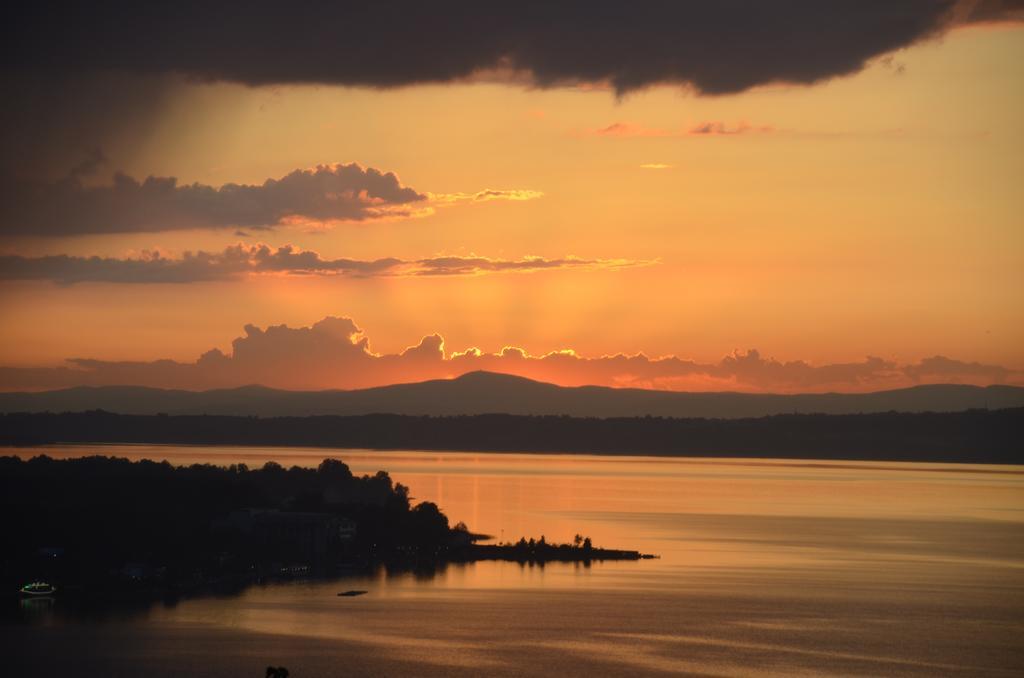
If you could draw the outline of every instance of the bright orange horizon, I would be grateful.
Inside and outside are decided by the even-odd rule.
[[[483,368],[565,385],[591,384],[680,390],[867,391],[925,383],[1024,384],[1024,227],[1019,185],[1024,174],[1024,23],[977,20],[872,56],[862,68],[795,85],[771,81],[706,94],[671,81],[614,92],[622,84],[555,82],[532,86],[501,72],[402,86],[249,82],[245,75],[194,79],[176,74],[95,76],[120,92],[154,93],[110,105],[127,122],[30,158],[4,158],[15,167],[0,237],[0,390],[36,390],[81,384],[126,383],[194,389],[258,383],[285,388],[352,388],[448,377]]]
[[[936,355],[911,364],[870,356],[855,362],[816,365],[801,361],[780,361],[755,350],[737,351],[709,364],[675,356],[624,355],[585,356],[567,348],[534,356],[520,347],[506,346],[492,353],[473,347],[453,351],[438,334],[428,336],[396,353],[375,353],[368,337],[350,318],[327,317],[309,327],[274,326],[263,328],[248,325],[226,353],[214,347],[193,361],[108,361],[75,358],[56,368],[0,368],[0,390],[42,390],[81,385],[98,386],[132,385],[191,390],[240,387],[252,384],[294,390],[357,389],[436,379],[449,379],[480,370],[508,374],[566,386],[601,386],[682,391],[730,391],[786,393],[813,392],[865,392],[936,383],[1024,385],[1024,375],[999,366],[965,362]]]

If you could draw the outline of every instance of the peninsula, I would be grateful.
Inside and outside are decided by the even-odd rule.
[[[407,488],[383,471],[371,476],[354,476],[342,461],[326,458],[317,468],[283,467],[271,461],[258,469],[204,465],[181,466],[100,456],[62,460],[40,456],[31,459],[0,457],[0,525],[8,545],[1,557],[3,590],[14,592],[27,581],[47,581],[64,594],[141,595],[174,595],[216,588],[243,586],[254,581],[293,576],[326,576],[383,566],[400,569],[432,569],[448,563],[495,559],[537,563],[555,561],[640,560],[640,552],[592,547],[590,539],[579,536],[570,544],[549,544],[543,536],[510,544],[480,544],[489,537],[471,532],[462,522],[451,527],[448,518],[431,502],[412,503]]]

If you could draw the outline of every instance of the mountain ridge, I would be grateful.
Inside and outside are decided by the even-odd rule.
[[[488,414],[559,415],[608,418],[644,416],[714,418],[739,418],[798,413],[847,414],[894,411],[909,412],[949,412],[976,409],[999,409],[1024,406],[1024,387],[996,385],[982,387],[956,384],[919,385],[900,389],[862,393],[822,393],[776,394],[729,392],[682,392],[596,386],[563,386],[502,373],[475,371],[458,377],[351,390],[288,391],[255,384],[203,391],[191,391],[133,386],[82,386],[43,392],[0,392],[0,412],[50,412],[100,410],[126,414],[198,414],[251,416],[357,415],[382,413],[427,416]]]

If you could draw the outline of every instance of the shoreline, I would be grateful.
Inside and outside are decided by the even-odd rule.
[[[289,457],[273,455],[270,451],[289,450],[308,452],[313,461],[319,463],[325,451],[332,450],[349,458],[353,455],[382,456],[392,453],[454,456],[493,455],[529,458],[533,457],[556,458],[567,460],[632,461],[705,465],[710,464],[730,464],[742,466],[788,466],[802,468],[888,470],[903,468],[932,472],[953,471],[959,473],[1002,473],[1015,475],[1024,473],[1024,460],[1018,463],[982,463],[970,461],[953,461],[848,459],[772,456],[655,455],[551,451],[528,451],[469,449],[388,448],[239,444],[232,443],[114,442],[66,442],[27,444],[7,444],[0,442],[0,457],[5,456],[4,451],[43,450],[42,454],[14,455],[25,460],[38,456],[49,456],[55,459],[74,459],[89,456],[105,456],[118,457],[118,455],[92,454],[57,456],[46,454],[47,449],[57,448],[94,447],[118,449],[147,448],[189,449],[268,450],[267,455],[260,455],[260,461],[287,461]],[[199,457],[182,460],[135,455],[120,457],[134,461],[148,460],[159,463],[166,461],[174,465],[207,463],[215,465],[245,461],[224,453],[225,459],[203,460]],[[972,470],[966,466],[979,467]]]

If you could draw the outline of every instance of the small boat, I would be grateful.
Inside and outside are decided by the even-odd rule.
[[[20,592],[22,595],[31,596],[47,596],[56,593],[57,589],[53,585],[43,582],[32,582],[21,587]]]
[[[369,592],[368,591],[362,590],[347,590],[349,591],[340,592],[336,595],[339,597],[353,597],[363,595]]]

